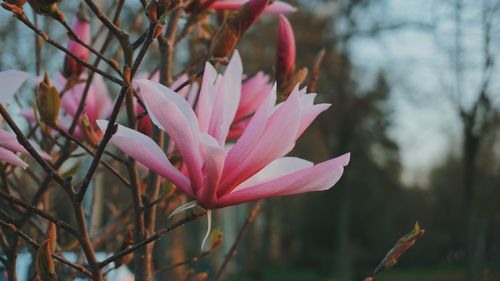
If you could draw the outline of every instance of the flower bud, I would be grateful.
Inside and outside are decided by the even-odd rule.
[[[79,5],[79,10],[77,14],[73,19],[72,28],[74,32],[84,43],[89,44],[91,40],[90,21],[86,13],[86,11],[83,5]],[[67,78],[72,77],[77,77],[84,71],[84,67],[71,57],[66,54],[63,67],[63,75]],[[70,51],[80,59],[86,62],[89,60],[90,52],[86,47],[78,43],[71,38],[69,38],[68,45],[68,50]]]
[[[225,58],[231,53],[241,37],[258,18],[262,13],[268,4],[270,0],[252,0],[243,5],[232,14],[227,17],[216,33],[212,41],[211,48],[211,55],[215,58]]]
[[[278,85],[279,98],[281,101],[286,99],[290,94],[293,89],[299,84],[300,84],[304,83],[307,78],[308,74],[308,70],[305,66],[292,75],[285,82],[280,85]]]
[[[82,116],[81,124],[81,128],[85,139],[91,146],[96,147],[99,145],[101,138],[99,134],[94,130],[94,128],[88,118],[87,113]]]
[[[158,12],[159,6],[158,2],[153,0],[148,4],[146,8],[147,14],[151,22],[156,22],[158,21]]]
[[[22,7],[15,4],[10,3],[6,2],[2,2],[0,5],[5,9],[18,16],[22,16],[24,13],[24,11]]]
[[[58,279],[55,272],[55,266],[52,257],[52,253],[50,247],[50,241],[46,239],[40,246],[37,252],[36,261],[36,267],[37,273],[41,281],[54,281]]]
[[[35,101],[37,110],[40,116],[40,120],[47,125],[53,127],[58,127],[58,115],[60,107],[60,97],[56,87],[52,85],[49,79],[47,71],[45,72],[44,79],[39,85],[38,89],[38,93]]]
[[[295,67],[296,49],[295,40],[293,31],[292,27],[286,17],[280,14],[279,22],[277,52],[275,69],[276,73],[276,77],[278,85],[285,83],[289,79],[292,74]]]
[[[129,227],[125,238],[120,248],[120,251],[124,250],[132,246],[133,242],[132,228],[130,227]],[[115,267],[117,268],[122,265],[125,265],[131,262],[134,256],[134,252],[130,252],[130,253],[119,258],[115,261]]]
[[[57,3],[61,2],[63,0],[28,0],[28,1],[30,5],[36,13],[40,14],[44,14],[53,15],[58,13]]]
[[[216,227],[211,233],[209,240],[209,244],[210,246],[208,251],[211,252],[215,251],[219,248],[223,241],[223,233],[220,227]]]
[[[137,130],[143,134],[149,136],[151,136],[152,132],[152,123],[150,118],[141,104],[137,102],[136,109],[136,111],[139,117],[138,116],[137,123]]]
[[[49,242],[49,245],[51,252],[55,252],[56,251],[57,241],[57,227],[55,223],[50,222],[47,229],[46,238]]]

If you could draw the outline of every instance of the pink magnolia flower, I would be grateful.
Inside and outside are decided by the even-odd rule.
[[[234,120],[231,125],[228,137],[231,141],[240,137],[250,121],[251,117],[268,97],[271,93],[272,85],[269,81],[269,76],[259,71],[258,73],[244,82],[241,88],[241,95],[237,111]]]
[[[298,11],[295,7],[283,1],[275,1],[270,4],[265,8],[264,13],[270,13],[275,14],[284,13],[288,13]],[[242,5],[249,1],[247,0],[220,0],[215,2],[208,7],[211,9],[238,9]]]
[[[29,155],[29,152],[17,141],[17,137],[13,134],[0,128],[0,160],[16,166],[25,168],[29,165],[14,153],[18,152]],[[29,76],[29,74],[25,72],[14,70],[10,70],[6,71],[0,72],[0,84],[2,89],[0,92],[0,102],[7,102],[16,93],[19,88],[26,80]],[[43,152],[33,143],[32,144],[45,159],[50,159],[49,155]]]
[[[74,32],[84,43],[89,44],[91,40],[91,32],[90,21],[85,13],[83,6],[81,6],[79,11],[74,18],[72,24],[72,28]],[[64,61],[63,70],[64,77],[79,76],[85,69],[74,59],[66,55]],[[83,61],[87,62],[90,56],[90,52],[87,48],[80,44],[70,38],[68,42],[68,50],[70,51]]]
[[[282,83],[284,81],[292,74],[295,67],[296,51],[296,47],[294,35],[292,27],[290,23],[284,15],[280,15],[279,21],[278,36],[278,40],[276,62],[276,74],[278,83]]]
[[[206,65],[196,114],[186,100],[168,88],[148,80],[139,80],[135,81],[154,124],[168,133],[178,149],[183,159],[185,167],[182,172],[174,167],[165,154],[152,139],[138,132],[119,125],[117,132],[111,139],[112,143],[144,165],[167,179],[188,195],[196,199],[201,206],[211,209],[223,207],[274,196],[281,196],[329,189],[341,178],[343,167],[349,163],[349,153],[316,165],[303,159],[285,156],[294,146],[297,139],[319,114],[330,106],[329,104],[313,104],[315,94],[305,94],[304,90],[295,89],[286,101],[276,105],[276,87],[272,89],[271,93],[254,114],[242,135],[232,147],[226,148],[226,138],[237,111],[241,93],[242,67],[240,57],[236,51],[227,67],[224,75],[218,75],[215,69],[208,63]],[[98,124],[103,130],[107,125],[107,121],[99,120]]]

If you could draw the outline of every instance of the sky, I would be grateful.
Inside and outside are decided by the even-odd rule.
[[[380,13],[386,22],[416,22],[434,25],[432,30],[409,27],[384,32],[375,37],[357,37],[351,45],[351,53],[355,64],[369,75],[381,69],[388,75],[392,90],[392,103],[394,123],[391,133],[400,145],[404,169],[403,180],[409,184],[426,184],[429,171],[451,151],[456,151],[461,145],[460,134],[461,127],[454,105],[451,93],[453,82],[451,72],[451,49],[453,40],[452,10],[441,2],[433,0],[387,0],[386,5]],[[469,6],[463,16],[466,22],[464,26],[464,60],[468,70],[464,74],[464,99],[463,104],[467,105],[477,92],[480,75],[479,69],[481,44],[481,29],[478,23],[478,11]],[[497,84],[491,87],[499,89]]]

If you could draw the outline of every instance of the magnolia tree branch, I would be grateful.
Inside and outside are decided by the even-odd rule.
[[[8,223],[5,221],[0,219],[0,225],[6,229],[10,231],[20,238],[27,242],[29,244],[36,250],[41,246],[30,237],[26,234],[20,230],[13,224]],[[52,257],[57,260],[66,265],[80,272],[88,277],[92,277],[91,273],[84,267],[78,264],[73,263],[69,261],[63,257],[56,254],[52,254]]]
[[[91,70],[86,81],[86,84],[82,96],[81,100],[76,111],[73,119],[69,129],[69,133],[72,134],[74,131],[80,119],[80,117],[83,111],[85,106],[85,102],[92,82],[96,71]],[[111,41],[113,32],[109,31],[107,36],[102,46],[101,45],[100,53],[104,53],[107,49],[112,40]],[[117,22],[121,13],[123,9],[124,0],[120,0],[116,8],[113,20],[113,22]],[[93,65],[97,70],[99,63],[100,65],[101,58],[97,57]]]
[[[120,85],[123,81],[99,69],[84,61],[60,44],[52,39],[44,32],[37,28],[27,17],[24,13],[20,14],[14,13],[17,19],[24,23],[28,27],[36,33],[46,42],[58,49],[62,51],[66,54],[72,58],[81,65],[98,73],[110,81]]]
[[[16,135],[18,141],[30,154],[40,165],[46,172],[49,176],[55,180],[68,194],[74,194],[73,188],[70,181],[63,179],[57,172],[52,165],[42,158],[42,157],[32,145],[25,136],[9,114],[4,107],[0,103],[0,114],[4,119]]]
[[[192,213],[186,217],[165,228],[160,229],[151,235],[146,239],[135,244],[128,248],[121,251],[114,255],[99,263],[99,267],[102,268],[114,261],[147,245],[163,237],[170,232],[181,226],[193,221],[207,214],[204,212],[200,212],[198,213]]]
[[[55,224],[59,227],[67,231],[73,235],[76,236],[78,235],[76,228],[61,220],[56,218],[45,212],[39,209],[34,206],[27,203],[13,196],[2,191],[0,191],[0,197],[7,201],[22,207],[26,209]]]
[[[97,58],[104,61],[116,72],[120,75],[122,74],[118,66],[116,61],[109,59],[103,55],[103,51],[99,51],[95,49],[90,45],[84,42],[73,30],[70,25],[66,22],[64,18],[56,17],[56,20],[62,24],[68,33],[69,36],[71,40],[73,40],[84,47],[97,56]]]

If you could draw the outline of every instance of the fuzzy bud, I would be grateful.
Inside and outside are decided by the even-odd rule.
[[[24,10],[23,10],[22,6],[17,5],[13,3],[3,2],[2,1],[1,5],[3,8],[9,11],[18,16],[20,16],[24,14]]]
[[[41,14],[53,15],[57,13],[58,13],[57,3],[61,2],[63,0],[28,0],[28,1],[30,5],[36,13]]]
[[[80,4],[78,14],[73,18],[72,28],[74,32],[84,43],[89,44],[91,40],[91,34],[90,21],[86,13],[85,7]],[[77,77],[84,71],[84,67],[71,57],[66,54],[63,67],[63,74],[66,78],[73,77]],[[76,42],[73,38],[69,38],[68,45],[68,50],[70,51],[80,59],[86,62],[89,60],[90,55],[90,51],[84,46]]]
[[[125,238],[120,248],[120,251],[124,250],[128,248],[133,244],[132,233],[132,228],[129,227]],[[132,252],[119,258],[115,261],[115,266],[118,267],[122,265],[125,265],[131,262],[134,256],[134,252]]]
[[[39,114],[41,121],[49,126],[58,126],[58,115],[60,108],[60,97],[56,87],[52,85],[49,79],[47,71],[45,72],[44,79],[39,85],[38,89],[38,93],[35,101],[37,110]]]
[[[86,113],[82,117],[81,123],[81,127],[85,139],[91,146],[96,147],[99,145],[101,139],[100,135],[96,132],[89,119]]]
[[[303,84],[306,80],[309,72],[307,68],[305,66],[290,76],[285,82],[280,85],[278,85],[279,98],[281,101],[286,100],[286,98],[290,95],[291,91],[295,88],[295,86],[299,84]]]
[[[224,235],[220,227],[216,227],[211,233],[210,235],[209,242],[210,247],[208,251],[212,252],[217,250],[220,246],[222,244]]]
[[[40,246],[37,252],[36,261],[36,267],[37,273],[41,281],[54,281],[58,279],[55,272],[55,266],[52,257],[52,252],[50,248],[50,241],[46,239]]]
[[[153,127],[152,128],[152,123],[150,118],[143,107],[140,103],[137,103],[136,107],[136,111],[139,117],[138,116],[137,123],[137,130],[143,134],[146,135],[151,136]]]
[[[46,238],[49,242],[49,245],[51,252],[55,252],[56,251],[57,241],[57,227],[55,223],[50,222],[48,226],[46,234]]]
[[[275,70],[276,70],[276,77],[278,85],[282,84],[289,79],[293,72],[295,67],[296,51],[296,47],[294,35],[292,27],[290,23],[284,15],[280,15],[279,21],[278,36],[277,50]]]
[[[211,45],[211,55],[215,58],[225,58],[232,52],[241,37],[258,18],[262,13],[268,4],[270,0],[252,0],[243,5],[232,14],[228,16],[218,30],[213,39]]]

